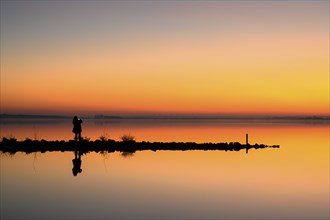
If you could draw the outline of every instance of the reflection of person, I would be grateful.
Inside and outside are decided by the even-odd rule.
[[[72,172],[74,176],[77,176],[77,174],[82,172],[81,165],[82,161],[81,160],[81,152],[75,151],[75,157],[72,161],[73,165]]]
[[[77,139],[81,140],[81,134],[82,130],[81,126],[82,120],[76,116],[75,115],[72,122],[73,124],[73,129],[72,131],[75,135],[75,141],[79,140]]]

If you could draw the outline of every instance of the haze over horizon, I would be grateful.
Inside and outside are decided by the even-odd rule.
[[[5,114],[108,115],[252,115],[258,116],[277,115],[329,116],[329,1],[155,1],[123,1],[1,1],[1,99],[0,114]]]
[[[7,118],[21,118],[25,119],[34,118],[71,118],[75,115],[81,118],[100,119],[239,119],[297,119],[301,120],[305,119],[308,120],[312,119],[321,120],[330,120],[330,115],[311,115],[303,114],[299,115],[297,114],[293,115],[283,114],[282,115],[268,114],[260,115],[262,114],[184,114],[186,113],[179,114],[175,114],[167,113],[169,114],[145,113],[146,114],[138,113],[134,113],[102,114],[49,114],[45,113],[37,114],[15,114],[1,113],[0,118],[4,119]]]

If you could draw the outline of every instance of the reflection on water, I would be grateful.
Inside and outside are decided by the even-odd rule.
[[[126,158],[134,156],[134,153],[136,152],[122,152],[121,155],[122,157]]]
[[[249,133],[249,143],[278,144],[282,147],[277,149],[269,148],[260,150],[250,149],[247,155],[245,151],[138,151],[133,154],[117,152],[83,153],[78,151],[74,152],[35,153],[27,154],[20,153],[1,155],[1,204],[1,219],[15,218],[28,219],[125,219],[192,219],[319,219],[329,219],[329,125],[296,124],[242,123],[230,124],[208,123],[163,124],[135,125],[118,126],[118,133],[107,123],[107,132],[111,135],[119,137],[128,131],[138,138],[154,141],[159,135],[162,141],[170,140],[177,141],[236,141],[245,142],[245,134]],[[105,128],[95,124],[95,138]],[[86,131],[88,122],[84,126],[84,130],[92,138],[92,130]],[[68,123],[68,132],[71,136],[72,124]],[[52,134],[55,139],[62,131]],[[39,134],[47,136],[47,130]],[[27,136],[22,128],[22,137]],[[65,129],[61,124],[60,129]]]
[[[74,154],[75,156],[73,160],[72,161],[73,165],[72,172],[74,176],[77,176],[77,174],[82,172],[81,165],[82,161],[81,158],[82,152],[80,151],[75,151]]]

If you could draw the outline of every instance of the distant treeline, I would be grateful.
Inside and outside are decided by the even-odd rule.
[[[72,118],[67,116],[53,115],[32,115],[16,114],[0,114],[0,118],[5,118],[22,119],[57,119],[68,118]]]
[[[33,115],[15,114],[0,114],[0,120],[1,118],[6,119],[72,119],[73,116],[55,115]],[[123,117],[115,116],[110,116],[98,115],[94,115],[96,116],[91,116],[83,117],[81,118],[92,119],[120,119]]]
[[[183,115],[177,116],[163,116],[159,115],[155,116],[151,115],[142,116],[144,115],[130,116],[124,116],[102,115],[97,115],[93,116],[83,116],[80,118],[87,119],[157,119],[162,120],[166,119],[189,120],[330,120],[330,116],[315,116],[317,115],[309,116],[239,116],[241,115],[233,116],[206,116],[208,115],[196,116]],[[56,115],[36,115],[14,114],[0,114],[0,119],[70,119],[74,116]]]

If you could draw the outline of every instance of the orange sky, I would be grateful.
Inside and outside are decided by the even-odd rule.
[[[1,113],[74,114],[174,113],[215,114],[296,114],[329,115],[329,1],[253,2],[130,2],[5,2],[1,1]]]

